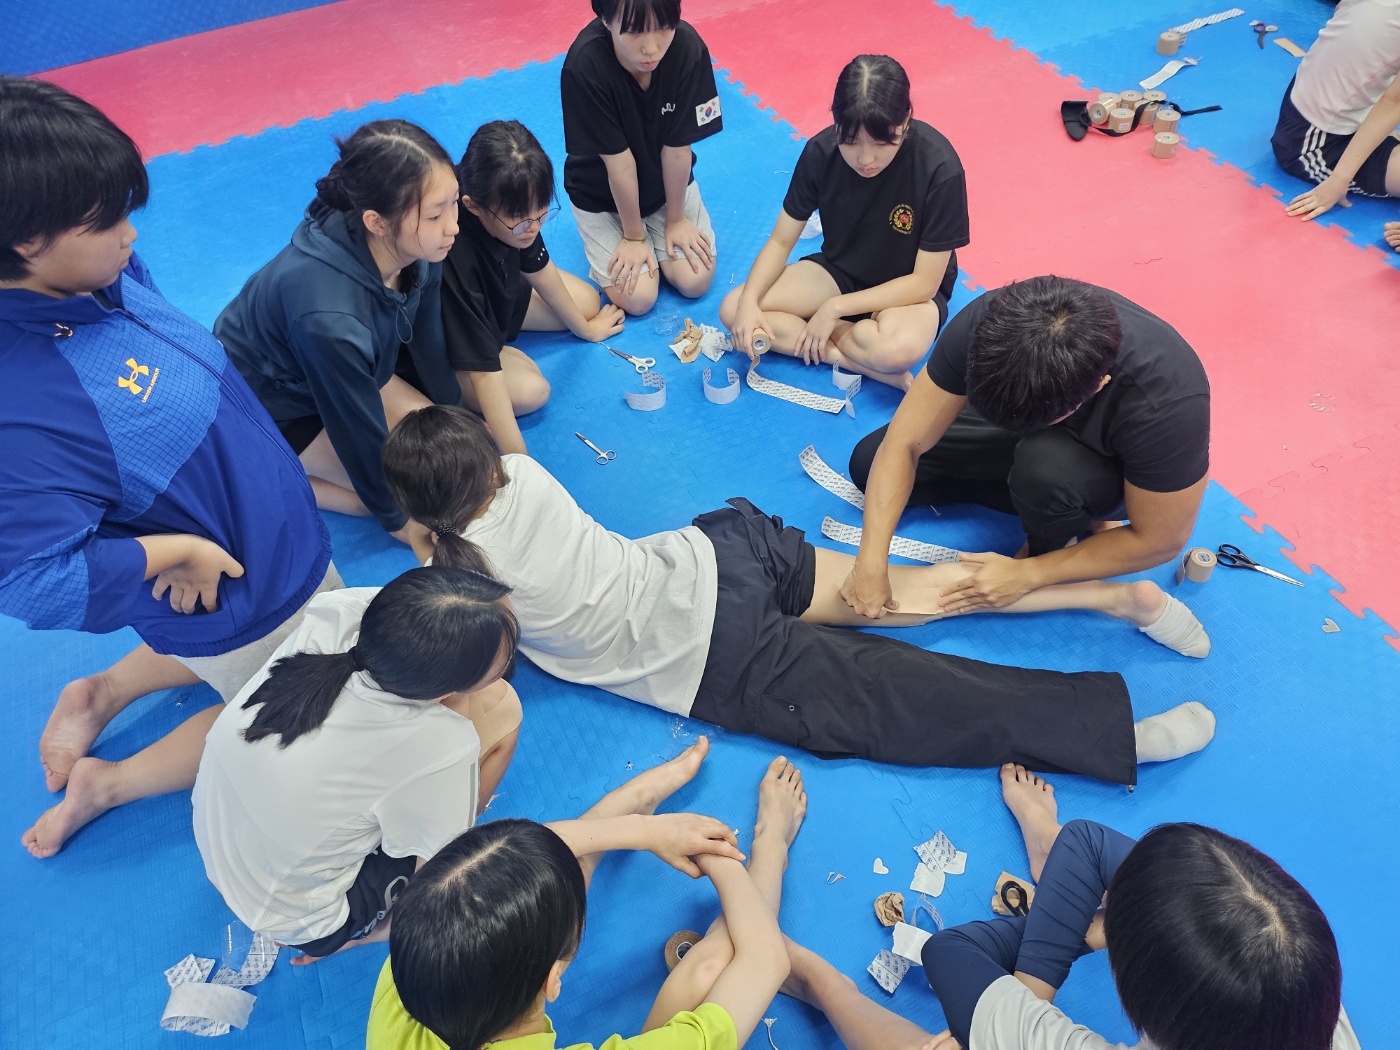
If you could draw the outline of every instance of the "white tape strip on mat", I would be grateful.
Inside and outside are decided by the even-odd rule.
[[[893,994],[912,965],[909,961],[893,954],[888,950],[882,949],[866,970],[886,992]]]
[[[654,411],[664,407],[666,400],[665,379],[657,373],[649,371],[641,376],[643,386],[648,389],[644,392],[624,391],[624,397],[629,407],[639,411]]]
[[[1139,82],[1141,87],[1146,90],[1151,90],[1168,80],[1183,68],[1197,65],[1199,60],[1192,58],[1183,57],[1169,62],[1165,65],[1155,74]]]
[[[728,404],[734,401],[739,396],[741,389],[738,372],[732,368],[726,369],[728,383],[723,386],[716,386],[711,384],[712,368],[707,367],[703,370],[702,377],[704,394],[708,401],[715,404]]]
[[[1172,31],[1184,34],[1242,15],[1244,11],[1239,8],[1235,8],[1194,20],[1172,28]]]
[[[889,547],[889,554],[931,564],[959,562],[959,552],[950,548],[894,536]],[[860,528],[841,523],[828,516],[823,519],[821,531],[824,536],[837,542],[859,547],[862,533]]]
[[[748,385],[757,392],[830,414],[838,414],[844,410],[849,416],[855,417],[852,401],[860,389],[862,377],[842,372],[837,365],[832,365],[832,381],[845,395],[843,400],[822,395],[763,377],[754,369],[750,370],[747,377]]]
[[[258,984],[271,971],[279,952],[277,944],[263,933],[252,935],[239,970],[235,971],[226,965],[220,967],[212,981],[207,981],[215,961],[190,955],[164,972],[171,992],[160,1022],[163,1030],[187,1032],[196,1036],[213,1037],[227,1034],[231,1027],[242,1029],[247,1025],[256,997],[242,989]]]
[[[817,453],[814,446],[808,445],[798,456],[804,470],[812,480],[828,491],[859,509],[864,509],[865,503],[864,495],[854,484],[827,465]]]

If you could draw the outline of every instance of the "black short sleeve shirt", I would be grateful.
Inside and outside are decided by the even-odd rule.
[[[1121,463],[1126,482],[1152,492],[1176,492],[1196,484],[1207,472],[1209,464],[1210,394],[1207,376],[1195,351],[1169,324],[1126,298],[1104,288],[1118,310],[1124,338],[1108,384],[1059,425],[1072,433],[1082,444]],[[989,301],[999,293],[995,289],[978,297],[951,319],[940,334],[926,367],[929,376],[939,388],[956,395],[966,396],[966,352]]]
[[[970,237],[965,178],[960,159],[947,139],[929,124],[914,119],[893,161],[875,177],[862,177],[841,157],[835,126],[830,126],[808,141],[793,172],[783,209],[792,218],[804,221],[820,209],[824,238],[822,252],[827,262],[850,276],[858,289],[872,287],[912,273],[918,251],[942,252],[968,245]],[[952,296],[957,274],[956,257],[951,258],[939,291],[946,297]]]
[[[661,165],[661,148],[688,146],[721,130],[720,104],[708,48],[693,27],[683,21],[678,23],[672,43],[652,73],[650,85],[645,91],[618,61],[608,29],[597,18],[582,31],[569,49],[561,73],[561,95],[567,156],[564,172],[564,188],[576,208],[592,212],[616,212],[603,157],[630,150],[636,162],[641,215],[651,215],[666,204]]]
[[[532,290],[522,275],[540,271],[551,261],[541,234],[526,250],[513,248],[492,236],[475,215],[459,205],[460,232],[443,264],[441,312],[449,360],[455,369],[478,372],[501,371],[500,357],[503,346],[517,335]]]

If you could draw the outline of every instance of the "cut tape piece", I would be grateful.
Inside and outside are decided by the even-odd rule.
[[[950,840],[943,831],[939,831],[932,838],[914,847],[923,864],[934,870],[943,870],[952,862],[957,852]]]
[[[955,562],[960,560],[959,552],[950,548],[895,536],[889,546],[889,554],[931,564]],[[821,531],[826,538],[848,545],[859,547],[863,529],[839,522],[828,516],[823,519]]]
[[[731,403],[739,396],[741,389],[739,373],[734,368],[726,368],[728,384],[724,386],[714,386],[711,382],[713,368],[707,367],[703,370],[702,377],[703,388],[706,399],[712,403],[721,405]]]
[[[837,366],[833,366],[833,383],[843,390],[845,397],[840,399],[822,395],[763,377],[754,368],[748,372],[747,381],[751,389],[763,394],[830,414],[838,414],[843,411],[854,418],[853,399],[860,390],[861,377],[842,373]]]
[[[917,965],[922,965],[921,952],[924,945],[933,934],[927,931],[903,922],[897,922],[893,932],[893,954]]]
[[[212,1036],[226,1034],[230,1027],[245,1028],[257,997],[241,989],[225,985],[188,982],[173,987],[160,1023],[163,1030],[188,1032],[195,1035]]]
[[[1139,82],[1141,87],[1146,90],[1154,89],[1173,76],[1183,68],[1199,64],[1199,59],[1184,57],[1179,59],[1174,59],[1163,66],[1161,70],[1149,77]]]
[[[910,885],[910,889],[915,892],[935,897],[940,896],[945,887],[946,876],[942,868],[931,868],[924,863],[917,864]]]
[[[889,951],[882,949],[866,970],[887,993],[893,994],[911,967],[911,962],[893,954]]]
[[[1301,58],[1305,56],[1306,52],[1289,38],[1283,37],[1275,37],[1273,40],[1274,43],[1294,57]]]
[[[960,875],[965,873],[967,858],[967,853],[964,851],[956,851],[954,857],[949,863],[944,866],[943,870],[946,874],[953,875]]]
[[[643,386],[648,389],[644,392],[624,391],[625,400],[630,408],[640,411],[654,411],[663,407],[666,401],[665,380],[657,373],[648,371],[641,376]]]
[[[804,470],[812,480],[828,491],[859,509],[864,509],[865,501],[864,494],[851,482],[843,476],[839,474],[822,460],[813,445],[808,445],[799,455],[799,460]]]
[[[1178,26],[1172,27],[1171,31],[1186,34],[1197,30],[1244,14],[1244,9],[1235,8],[1208,16],[1196,19]]]
[[[698,349],[712,361],[717,362],[722,358],[724,354],[733,348],[731,340],[728,334],[711,325],[703,324],[698,326],[702,334]]]

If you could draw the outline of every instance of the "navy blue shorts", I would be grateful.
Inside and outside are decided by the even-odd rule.
[[[1277,161],[1289,174],[1319,184],[1329,176],[1354,136],[1330,134],[1311,124],[1297,109],[1290,98],[1293,85],[1291,80],[1281,105],[1279,119],[1271,141]],[[1392,153],[1400,146],[1400,141],[1392,136],[1386,138],[1365,160],[1350,184],[1350,191],[1366,196],[1386,197],[1386,175]]]
[[[416,870],[417,857],[393,858],[377,849],[365,858],[355,880],[346,893],[350,913],[341,928],[326,936],[313,941],[291,946],[313,957],[323,957],[332,954],[349,942],[369,935],[386,916]]]

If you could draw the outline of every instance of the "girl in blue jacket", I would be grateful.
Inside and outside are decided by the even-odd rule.
[[[50,83],[0,76],[0,367],[9,378],[0,393],[0,611],[35,628],[105,633],[131,626],[145,644],[102,675],[73,682],[64,690],[39,743],[49,789],[68,793],[22,837],[35,856],[51,856],[78,827],[115,804],[192,785],[204,737],[220,707],[203,710],[134,759],[116,764],[86,754],[114,714],[146,692],[205,679],[226,699],[232,698],[294,627],[313,591],[337,584],[328,539],[300,464],[211,334],[165,301],[131,247],[137,235],[127,215],[147,201],[148,179],[135,144],[98,110]]]
[[[319,508],[373,517],[400,539],[407,520],[389,495],[378,460],[385,436],[404,414],[431,403],[459,405],[462,393],[446,356],[440,310],[441,265],[458,234],[458,186],[452,163],[442,146],[422,128],[400,119],[368,122],[339,144],[340,158],[317,184],[317,192],[289,245],[253,276],[215,322],[214,332],[308,471]]]

